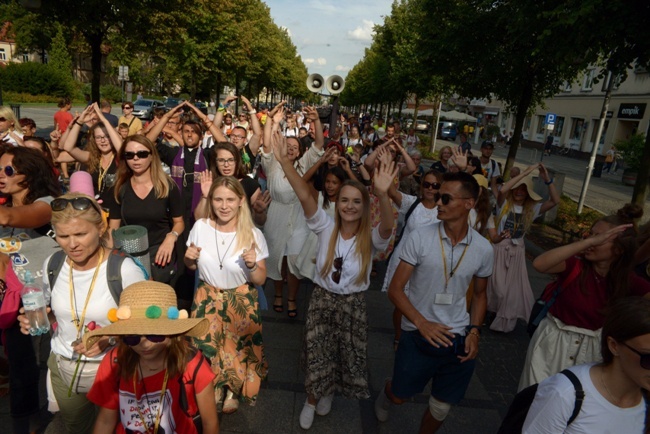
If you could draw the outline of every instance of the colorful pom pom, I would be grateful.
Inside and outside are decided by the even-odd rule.
[[[162,314],[162,310],[159,306],[151,305],[146,309],[145,314],[146,318],[151,319],[155,319],[159,318]]]
[[[94,321],[92,321],[87,324],[86,328],[91,331],[95,330],[97,327],[96,322]]]
[[[107,317],[110,322],[113,323],[118,321],[117,310],[116,308],[111,308],[108,312],[108,313]]]
[[[178,311],[177,307],[172,306],[168,308],[167,315],[168,319],[173,319],[171,320],[178,319],[179,315],[179,311]]]
[[[181,309],[179,312],[178,318],[181,319],[187,319],[189,317],[188,313],[185,309]]]
[[[123,320],[130,319],[132,314],[129,306],[122,306],[117,309],[117,313],[116,314],[118,319]]]

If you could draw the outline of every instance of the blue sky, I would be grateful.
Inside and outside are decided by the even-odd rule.
[[[374,24],[381,24],[383,20],[382,16],[390,15],[392,0],[264,0],[270,8],[271,15],[277,25],[288,29],[290,35],[310,73],[318,73],[324,76],[335,74],[345,77],[348,71],[363,57],[364,49],[370,46],[372,39],[372,29]]]

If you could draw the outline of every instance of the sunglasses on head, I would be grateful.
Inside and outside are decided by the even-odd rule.
[[[8,166],[0,167],[0,171],[4,171],[5,175],[9,177],[11,177],[17,174],[18,173],[16,169],[13,167],[9,165]]]
[[[642,353],[628,345],[627,343],[623,343],[626,347],[635,353],[640,356],[640,365],[643,369],[650,370],[650,353]]]
[[[152,152],[150,151],[141,150],[141,151],[134,152],[128,151],[124,152],[124,158],[127,160],[131,160],[135,158],[136,156],[140,159],[144,159],[149,157],[150,156]]]
[[[51,203],[51,207],[53,211],[62,211],[70,204],[74,209],[79,211],[83,211],[91,207],[95,209],[101,215],[101,211],[92,200],[84,197],[79,197],[77,198],[68,199],[66,198],[60,198],[54,199]]]
[[[161,343],[168,337],[163,335],[144,335],[146,336],[138,335],[126,335],[122,336],[122,340],[126,345],[130,346],[134,346],[138,345],[143,337],[153,343]]]
[[[436,202],[441,201],[443,205],[448,205],[450,201],[452,201],[458,199],[469,199],[465,197],[463,197],[455,198],[449,194],[445,193],[443,194],[437,193],[434,195],[434,199]]]
[[[332,273],[331,277],[333,281],[337,284],[339,284],[341,277],[341,273],[343,261],[343,257],[338,257],[334,259],[333,264],[335,271],[333,272]]]
[[[425,181],[422,183],[422,187],[425,189],[427,189],[431,188],[436,190],[440,189],[441,185],[440,183],[436,182],[430,183]]]

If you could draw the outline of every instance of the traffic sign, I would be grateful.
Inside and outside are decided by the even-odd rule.
[[[553,113],[547,113],[545,119],[545,124],[548,125],[554,125],[556,120],[557,115]]]

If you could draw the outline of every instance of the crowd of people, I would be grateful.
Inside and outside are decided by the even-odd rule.
[[[151,432],[219,432],[218,412],[235,413],[241,403],[255,405],[269,368],[264,348],[262,310],[269,309],[306,320],[301,358],[307,397],[299,417],[300,427],[310,429],[316,416],[330,414],[335,393],[351,399],[368,399],[368,312],[365,296],[378,261],[388,261],[383,288],[393,305],[395,366],[374,404],[376,418],[385,423],[393,408],[432,385],[420,432],[437,432],[452,407],[462,401],[473,374],[483,327],[507,334],[530,315],[534,299],[526,269],[524,238],[537,218],[561,202],[551,176],[542,163],[511,171],[503,182],[502,169],[492,157],[494,144],[485,140],[477,153],[462,133],[459,146],[443,146],[430,170],[423,167],[416,132],[402,133],[400,123],[346,114],[330,129],[311,106],[292,111],[284,102],[258,112],[246,97],[227,96],[212,116],[186,101],[169,110],[155,109],[152,120],[143,124],[128,101],[122,104],[123,117],[112,116],[110,102],[93,103],[74,116],[68,99],[60,101],[49,143],[35,135],[36,125],[30,119],[16,119],[11,110],[0,106],[0,237],[8,249],[0,258],[0,322],[6,354],[8,383],[14,434],[33,432],[38,421],[38,366],[47,364],[48,410],[60,413],[68,433]],[[649,279],[640,272],[650,256],[650,243],[638,244],[640,208],[630,205],[596,222],[585,239],[541,254],[532,264],[538,271],[556,275],[562,291],[531,339],[519,389],[541,382],[526,424],[526,433],[586,432],[603,418],[636,432],[643,423],[641,390],[647,388],[650,329],[639,319],[639,329],[626,327],[620,318],[648,318]],[[52,333],[30,337],[30,323],[19,298],[30,273],[41,277]],[[114,246],[113,232],[125,225],[142,226],[147,231],[149,269]],[[557,399],[572,385],[555,374],[567,368],[575,370],[588,391],[583,413],[569,423]],[[301,281],[313,281],[307,312],[299,312],[297,298]],[[268,303],[263,291],[269,279],[274,298]],[[551,410],[559,413],[552,423],[539,415]],[[238,113],[232,105],[238,97],[244,108]]]

